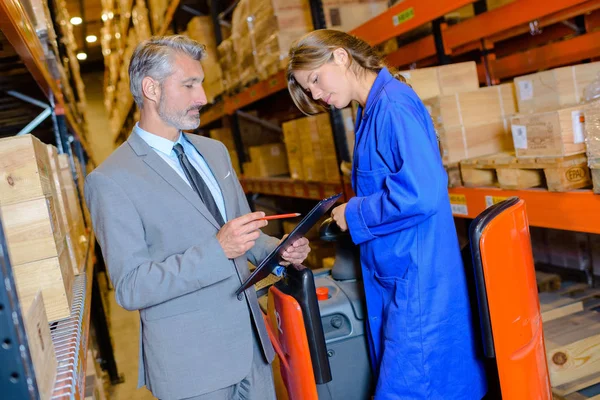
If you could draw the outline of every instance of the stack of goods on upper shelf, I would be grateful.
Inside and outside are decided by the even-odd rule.
[[[588,187],[592,184],[587,164],[585,139],[586,125],[583,100],[584,89],[591,83],[600,69],[600,63],[590,63],[573,66],[564,67],[519,77],[514,80],[517,96],[519,113],[511,118],[511,124],[514,152],[502,154],[494,154],[478,159],[472,159],[461,162],[462,182],[467,186],[497,186],[508,189],[522,189],[536,187],[544,187],[551,191],[566,191]]]
[[[170,0],[148,0],[148,5],[151,12],[151,20],[153,32],[157,32],[164,26],[166,13],[170,3]]]
[[[263,80],[285,68],[289,49],[294,42],[313,29],[313,23],[308,0],[240,0],[233,13],[231,37],[227,38],[218,46],[219,60],[223,72],[225,91],[234,92],[240,87],[244,87],[258,80]],[[368,1],[351,1],[329,0],[322,3],[328,28],[349,31],[387,9],[387,1],[378,0]]]
[[[340,183],[340,175],[329,114],[324,113],[314,116],[306,117],[290,121],[283,124],[284,139],[287,151],[290,171],[292,179],[308,181]],[[353,142],[353,128],[351,122],[349,127],[345,123],[345,128],[351,128],[347,134]],[[345,119],[352,118],[350,108],[342,111]]]
[[[201,61],[204,72],[205,78],[203,85],[207,98],[208,103],[213,103],[218,96],[222,94],[225,89],[222,70],[218,60],[217,44],[216,43],[214,26],[211,17],[205,16],[201,17],[199,16],[191,19],[187,26],[187,35],[191,38],[205,45],[206,49],[206,57]]]
[[[521,189],[542,186],[551,191],[566,191],[591,186],[590,174],[587,165],[585,137],[588,125],[588,152],[594,154],[594,137],[600,137],[600,130],[595,123],[600,115],[598,103],[583,104],[584,90],[594,79],[600,70],[600,63],[592,63],[554,69],[517,78],[512,82],[490,87],[479,88],[475,64],[471,62],[402,72],[407,81],[421,98],[431,114],[439,139],[443,161],[449,174],[449,186],[497,186],[507,189]],[[586,109],[590,117],[586,120],[584,115]]]
[[[22,5],[29,17],[42,46],[44,53],[43,57],[39,56],[45,60],[52,75],[55,79],[59,79],[59,75],[57,67],[60,57],[58,47],[57,38],[47,1],[43,0],[26,0],[21,2]]]
[[[77,50],[77,43],[73,31],[73,27],[70,21],[71,18],[67,9],[67,5],[65,0],[60,0],[55,3],[56,20],[61,32],[61,42],[64,47],[66,54],[64,55],[62,64],[58,64],[59,73],[61,77],[61,83],[63,92],[66,98],[66,106],[70,108],[72,113],[79,124],[84,124],[87,105],[85,91],[85,86],[81,77],[79,62],[76,56]],[[73,93],[70,82],[74,82],[75,93]]]

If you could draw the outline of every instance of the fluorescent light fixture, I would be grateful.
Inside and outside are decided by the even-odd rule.
[[[79,25],[83,22],[81,17],[72,17],[70,20],[71,24],[74,25]]]
[[[97,36],[93,35],[89,35],[86,37],[86,41],[89,43],[95,43],[97,40]]]
[[[81,52],[76,55],[77,59],[82,61],[87,59],[87,54],[83,52]]]

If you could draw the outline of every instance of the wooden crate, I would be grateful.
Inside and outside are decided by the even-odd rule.
[[[600,71],[600,62],[591,63],[559,68],[527,75],[515,78],[514,82],[516,87],[519,112],[522,113],[549,111],[578,104],[583,100],[583,92],[586,86],[596,79],[597,75]]]
[[[506,151],[512,151],[513,147],[509,126],[509,122],[506,120],[499,120],[476,126],[459,126],[449,127],[445,126],[437,128],[440,144],[442,157],[444,165],[451,165],[466,159]]]
[[[451,127],[460,126],[474,126],[481,125],[516,114],[517,107],[513,83],[508,83],[501,85],[483,88],[472,91],[439,96],[423,101],[426,107],[430,113],[437,129],[441,126]]]
[[[320,144],[319,134],[315,117],[306,117],[296,120],[297,133],[299,131],[300,147],[302,154],[303,176],[306,181],[323,182],[325,179],[324,158],[324,154]]]
[[[77,252],[79,251],[76,245],[78,238],[72,237],[73,232],[70,227],[74,224],[73,217],[68,208],[67,199],[67,192],[59,166],[58,155],[56,148],[52,145],[48,145],[47,148],[55,186],[56,190],[56,202],[59,209],[57,213],[59,216],[59,222],[66,238],[67,249],[72,267],[75,275],[79,274],[82,266]]]
[[[82,210],[70,165],[70,164],[67,154],[60,154],[58,157],[63,182],[66,194],[66,206],[68,209],[71,216],[70,220],[71,224],[70,229],[70,234],[73,240],[73,243],[77,246],[78,264],[79,266],[83,261],[83,257],[85,253],[87,245],[86,243],[85,228]]]
[[[23,318],[26,335],[35,375],[38,391],[42,400],[49,400],[52,396],[57,374],[57,363],[55,351],[50,332],[49,324],[44,305],[43,297],[41,291],[38,291],[34,297],[28,309],[23,310]]]
[[[289,173],[287,158],[284,145],[279,143],[249,147],[250,157],[250,162],[245,164],[244,170],[247,175],[248,176],[257,178],[284,175]]]
[[[38,291],[41,290],[44,298],[44,303],[48,320],[52,322],[66,318],[70,315],[73,293],[72,288],[74,276],[72,268],[69,267],[68,260],[68,253],[64,250],[59,257],[55,257],[20,265],[13,265],[13,272],[17,288],[17,292],[22,309],[28,309],[33,301]]]
[[[301,144],[299,133],[297,130],[297,124],[295,119],[282,124],[282,127],[288,160],[288,164],[291,178],[295,180],[304,180],[304,173]]]
[[[536,157],[561,157],[585,152],[585,118],[582,106],[576,106],[555,111],[532,114],[520,114],[511,119],[512,136],[517,157],[523,158]]]
[[[591,185],[591,180],[586,158],[584,154],[580,154],[567,157],[547,158],[519,159],[511,153],[501,153],[465,160],[460,163],[461,175],[463,183],[466,187],[492,186],[516,190],[537,187],[545,187],[550,191],[563,192],[587,187]]]
[[[17,136],[0,139],[0,204],[9,204],[52,195],[54,190],[49,162],[45,145],[32,135]]]
[[[548,367],[551,382],[554,392],[564,396],[596,383],[600,382],[600,313],[585,309],[582,311],[549,321],[544,323],[544,334]]]
[[[12,264],[21,264],[58,256],[63,249],[65,238],[59,227],[59,220],[58,205],[53,197],[48,197],[0,206],[4,230],[7,241]]]
[[[476,62],[470,62],[451,64],[442,66],[403,71],[401,73],[419,96],[423,100],[442,95],[450,95],[456,93],[471,91],[475,90],[479,88],[479,81],[476,66]]]

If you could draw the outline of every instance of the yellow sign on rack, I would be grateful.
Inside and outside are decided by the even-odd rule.
[[[461,194],[450,194],[450,201],[453,215],[468,215],[468,210],[466,196]]]
[[[498,196],[485,196],[486,209],[487,208],[488,208],[507,199],[508,199],[508,197]]]

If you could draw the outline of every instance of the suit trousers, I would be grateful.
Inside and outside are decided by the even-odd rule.
[[[249,374],[241,381],[237,384],[202,395],[185,399],[186,400],[276,400],[276,396],[275,392],[271,365],[265,361],[260,345],[255,332],[253,332],[253,345],[254,349],[253,354],[253,360]]]

